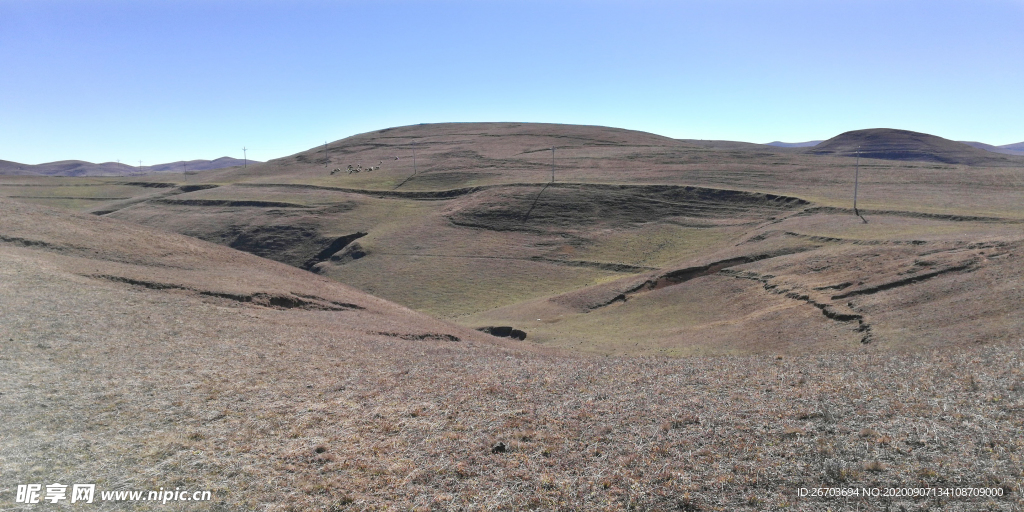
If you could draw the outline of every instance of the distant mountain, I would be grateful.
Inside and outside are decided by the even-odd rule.
[[[21,175],[37,175],[39,174],[31,170],[35,166],[28,165],[2,160],[0,160],[0,175],[14,176]]]
[[[182,161],[139,167],[113,162],[109,162],[97,164],[78,160],[60,161],[34,165],[0,160],[0,175],[33,175],[56,176],[116,176],[139,175],[160,172],[177,172],[210,170],[243,165],[243,160],[226,157],[222,157],[214,160],[200,160]],[[248,160],[249,164],[260,163],[252,160]]]
[[[951,164],[990,166],[1017,165],[1024,165],[1024,159],[1009,155],[1001,155],[987,151],[962,143],[927,134],[903,130],[879,128],[846,132],[805,150],[809,154],[853,157],[858,155],[864,158],[937,162]]]
[[[995,153],[1024,156],[1024,143],[1013,144],[1002,146],[995,146],[983,143],[970,141],[959,141],[962,143],[976,148]],[[1013,149],[1014,146],[1018,146],[1020,149]]]
[[[0,164],[0,174],[7,175],[35,175],[58,176],[113,176],[137,174],[144,174],[138,168],[113,162],[97,164],[75,160],[69,160],[33,165],[5,161]]]
[[[222,157],[211,161],[209,160],[202,160],[180,161],[156,165],[149,167],[143,167],[151,172],[197,171],[217,169],[238,166],[243,166],[247,162],[248,164],[261,163],[253,160],[246,160],[227,157]]]
[[[752,143],[746,142],[722,140],[686,139],[676,139],[679,141],[688,144],[708,149],[738,151],[758,151],[781,152],[791,152],[800,148],[791,148],[766,144]]]
[[[770,142],[765,145],[769,145],[779,147],[795,147],[799,148],[806,147],[811,147],[815,146],[819,144],[824,141],[818,140],[813,141],[801,142],[794,143],[790,143],[778,141]]]

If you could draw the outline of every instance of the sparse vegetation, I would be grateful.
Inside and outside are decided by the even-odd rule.
[[[67,294],[76,308],[19,321],[20,307],[5,307],[3,337],[18,340],[4,345],[4,402],[12,444],[4,449],[5,479],[90,478],[129,487],[172,484],[214,489],[217,500],[230,508],[329,509],[342,503],[355,510],[385,507],[618,509],[676,510],[682,502],[693,510],[760,510],[789,504],[800,509],[878,507],[874,500],[833,501],[798,498],[796,488],[817,486],[1004,485],[1013,492],[994,504],[998,511],[1019,506],[1018,438],[1020,397],[993,402],[979,399],[956,378],[935,381],[933,375],[970,373],[996,383],[1020,366],[1020,345],[969,347],[957,351],[819,356],[781,361],[765,357],[667,358],[599,358],[545,354],[478,343],[458,345],[428,340],[346,337],[345,341],[309,321],[340,313],[223,309],[190,300],[162,298],[161,292],[102,289],[86,295]],[[764,377],[801,371],[821,377],[805,387],[763,388]],[[162,328],[137,323],[139,315],[157,316],[187,310],[193,323]],[[5,287],[5,304],[22,304],[47,294],[48,284],[17,300]],[[828,401],[833,419],[799,413]],[[101,333],[72,328],[87,321],[116,326]],[[942,508],[974,508],[971,500],[939,500]],[[144,343],[145,350],[111,352],[129,341]],[[35,332],[47,332],[48,349],[30,343]],[[894,500],[892,506],[916,506],[914,500]],[[52,463],[38,465],[31,453]],[[238,330],[243,316],[251,328]],[[238,365],[239,358],[262,363]],[[217,331],[217,343],[206,342]]]
[[[1024,391],[1020,191],[1000,185],[1006,169],[956,169],[879,161],[867,188],[869,225],[840,209],[846,161],[777,151],[767,155],[710,148],[646,134],[583,127],[558,137],[574,144],[547,201],[527,173],[546,169],[543,153],[528,150],[550,143],[548,132],[458,149],[444,138],[478,129],[499,136],[512,127],[439,126],[419,155],[422,177],[409,179],[398,159],[373,172],[330,177],[316,153],[203,176],[217,188],[145,187],[94,179],[82,194],[22,176],[0,189],[5,195],[36,186],[52,199],[18,199],[115,213],[79,216],[0,198],[0,408],[3,412],[0,490],[22,483],[93,482],[105,489],[195,488],[212,490],[215,501],[188,510],[919,510],[1021,509]],[[823,498],[798,496],[799,488],[821,487],[985,487],[1003,489],[1001,498]],[[331,148],[348,161],[379,162],[392,151],[368,133]],[[138,227],[123,220],[159,226],[229,245],[240,238],[293,262],[291,267],[190,238]],[[454,319],[464,326],[440,321],[341,285],[325,275]],[[685,185],[736,190],[754,206],[696,197]],[[312,259],[330,245],[346,246],[358,235],[361,258]],[[513,326],[530,334],[525,342],[489,336],[468,327]],[[983,200],[943,197],[968,185],[994,191]],[[509,219],[527,203],[537,224],[526,229]],[[106,185],[131,200],[94,201]],[[398,147],[421,127],[388,131]],[[659,183],[659,196],[618,184]],[[294,268],[315,259],[322,275]],[[807,199],[799,207],[766,193]],[[605,220],[603,207],[622,213]]]

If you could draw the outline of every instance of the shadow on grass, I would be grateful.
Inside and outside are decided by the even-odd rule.
[[[545,184],[535,198],[530,208],[524,216],[523,221],[524,222],[528,221],[532,212],[535,208],[539,199],[544,192],[550,185],[550,182]]]
[[[855,215],[859,217],[862,220],[864,224],[867,224],[869,222],[862,216],[864,215],[860,214],[858,209],[856,208],[854,208]]]
[[[413,174],[408,177],[393,188],[393,190],[396,190],[403,185],[409,181],[417,176],[419,174]]]

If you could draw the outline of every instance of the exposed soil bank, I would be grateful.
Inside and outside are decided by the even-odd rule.
[[[273,207],[282,208],[311,208],[310,206],[293,203],[270,201],[248,200],[223,200],[201,199],[157,199],[152,202],[164,204],[195,206],[214,206],[237,207],[256,207],[269,208]]]
[[[358,232],[351,234],[339,237],[333,241],[326,247],[311,258],[301,267],[309,271],[317,264],[329,259],[335,254],[344,249],[352,242],[367,235],[367,232]]]

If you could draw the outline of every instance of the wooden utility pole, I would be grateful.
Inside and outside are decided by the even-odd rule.
[[[555,147],[551,147],[552,154],[552,158],[551,177],[552,184],[555,180]]]
[[[325,141],[324,147],[325,161],[325,165],[324,163],[325,169],[328,165],[329,161],[327,154],[327,141]]]
[[[246,168],[247,168],[247,148],[243,147],[243,163],[244,163],[243,167]]]
[[[414,176],[417,172],[416,161],[416,142],[413,142],[413,148],[412,146],[413,152],[414,172]]]

